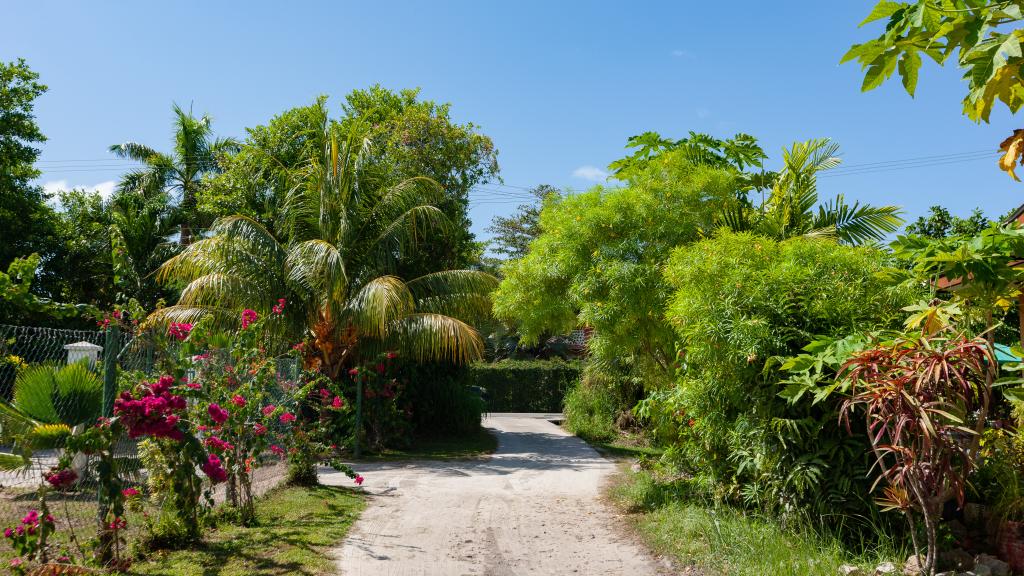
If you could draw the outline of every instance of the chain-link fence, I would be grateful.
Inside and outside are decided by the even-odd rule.
[[[114,327],[107,331],[76,330],[0,325],[0,508],[0,529],[17,526],[20,518],[39,506],[39,487],[47,485],[46,475],[56,466],[62,454],[53,439],[60,434],[78,434],[110,412],[119,377],[130,371],[139,377],[154,376],[175,359],[179,352],[174,343],[157,346],[148,337],[122,333]],[[99,533],[98,460],[81,454],[75,455],[72,467],[79,478],[68,488],[48,491],[46,501],[57,528],[51,540],[75,556],[83,556]],[[114,451],[118,473],[127,486],[144,486],[147,477],[136,442],[122,437]],[[276,364],[279,387],[270,392],[283,395],[272,399],[284,402],[284,389],[296,386],[301,368],[295,358],[282,358]],[[251,480],[254,494],[261,494],[282,482],[287,467],[280,463],[258,469]],[[8,547],[0,546],[0,565],[14,555]],[[129,523],[129,539],[140,531],[143,522]],[[214,490],[214,501],[224,501],[224,485]]]
[[[0,325],[0,428],[3,440],[0,452],[0,529],[15,525],[30,510],[39,508],[39,487],[46,484],[45,476],[57,465],[61,452],[53,439],[69,431],[74,434],[95,423],[103,413],[104,383],[108,367],[113,367],[112,385],[119,369],[149,371],[153,365],[153,350],[144,341],[115,332],[110,335],[102,331],[76,330]],[[71,487],[49,492],[45,500],[56,523],[55,543],[74,554],[80,554],[96,536],[98,528],[97,459],[82,454],[74,456],[73,467],[79,478]],[[122,477],[129,483],[142,483],[144,479],[135,442],[123,439],[114,450]]]

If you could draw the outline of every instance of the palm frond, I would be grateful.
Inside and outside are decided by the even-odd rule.
[[[833,227],[840,240],[849,244],[861,244],[872,241],[882,240],[885,236],[898,230],[905,221],[900,217],[902,210],[896,206],[873,206],[856,202],[852,205],[847,204],[841,194],[820,207],[813,220],[812,226],[816,228]]]
[[[151,158],[159,155],[160,153],[149,147],[139,143],[129,141],[121,144],[116,144],[109,147],[109,151],[120,158],[128,159],[140,162],[147,163]]]
[[[307,294],[314,295],[325,304],[330,301],[342,301],[347,290],[348,280],[343,256],[335,246],[323,239],[311,239],[299,243],[289,248],[285,263],[289,282],[302,288]]]
[[[422,362],[431,361],[446,361],[463,364],[479,359],[483,353],[483,342],[478,332],[473,328],[460,320],[439,314],[414,314],[405,317],[396,322],[391,332],[395,348],[402,350],[407,356]]]
[[[401,280],[393,276],[382,276],[372,280],[365,285],[353,296],[348,308],[354,323],[363,333],[379,338],[384,338],[392,324],[413,312],[415,304],[413,295]]]

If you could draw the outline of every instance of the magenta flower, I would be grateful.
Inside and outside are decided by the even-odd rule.
[[[245,407],[247,402],[245,398],[240,395],[235,394],[231,399],[231,403],[240,408]]]
[[[170,389],[174,384],[174,377],[164,376],[155,383],[144,386],[138,398],[126,391],[114,401],[114,412],[128,428],[130,438],[137,438],[143,436],[161,437],[176,440],[181,440],[185,437],[178,427],[179,417],[176,413],[186,409],[186,400],[182,397],[171,393]]]
[[[279,419],[282,424],[285,424],[293,422],[296,420],[296,416],[290,412],[286,412],[281,415]]]
[[[122,495],[127,498],[138,496],[141,493],[136,489],[130,487],[122,490]]]
[[[59,470],[52,470],[44,475],[44,479],[55,488],[65,488],[71,486],[78,478],[77,474],[71,467]]]
[[[283,449],[276,445],[271,445],[269,448],[272,453],[280,457],[284,457],[285,453]]]
[[[207,410],[210,417],[216,424],[222,424],[229,418],[229,413],[216,403],[211,403]]]
[[[246,329],[253,323],[258,319],[258,314],[254,310],[248,309],[244,309],[242,315],[242,330]]]
[[[275,411],[276,407],[276,406],[271,404],[266,406],[262,408],[262,412],[264,416],[269,416]]]
[[[333,399],[332,404],[331,404],[333,408],[338,409],[342,408],[344,404],[344,403],[343,399],[339,396],[335,396]]]
[[[355,478],[354,477],[354,482],[358,485],[362,485],[364,481],[364,477],[361,477],[363,476],[357,474]]]
[[[223,452],[227,452],[233,450],[234,446],[230,443],[221,439],[216,436],[206,438],[205,443],[207,447]]]
[[[219,483],[227,481],[227,473],[224,469],[221,461],[219,457],[213,454],[209,454],[206,461],[201,466],[202,471],[208,476],[213,483]]]
[[[279,298],[277,301],[277,305],[273,306],[272,310],[274,314],[278,315],[282,314],[286,303],[286,300],[283,298]]]
[[[267,432],[267,428],[263,425],[259,423],[255,423],[253,427],[254,433],[257,435],[262,435],[266,433]]]
[[[183,341],[187,339],[193,327],[193,325],[189,323],[171,323],[168,329],[168,335],[173,338],[179,341]]]

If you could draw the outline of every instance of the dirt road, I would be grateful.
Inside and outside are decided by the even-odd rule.
[[[371,496],[368,507],[343,544],[335,551],[340,574],[347,576],[466,575],[506,576],[521,575],[620,575],[641,576],[660,574],[658,562],[618,530],[615,515],[599,499],[600,486],[615,467],[584,443],[546,420],[516,415],[493,415],[484,422],[499,437],[498,451],[489,458],[472,461],[379,463],[359,466]],[[322,482],[350,485],[350,481],[335,474],[325,474]]]

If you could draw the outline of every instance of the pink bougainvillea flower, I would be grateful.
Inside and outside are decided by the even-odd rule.
[[[211,419],[218,424],[222,424],[227,421],[229,414],[226,410],[221,407],[216,403],[211,403],[208,408],[207,411]]]
[[[359,368],[353,368],[348,371],[349,375],[353,377],[358,376],[359,372]]]
[[[304,349],[305,342],[299,342],[292,346],[293,351],[294,350],[300,351]]]
[[[65,488],[71,486],[78,478],[77,474],[71,467],[58,470],[52,470],[44,475],[44,479],[55,488]]]
[[[110,529],[115,531],[120,530],[127,528],[127,522],[124,518],[120,517],[115,517],[113,521],[109,525]]]
[[[272,307],[273,313],[278,315],[282,314],[286,303],[286,300],[283,298],[279,298],[276,305]]]
[[[247,402],[245,398],[240,395],[235,394],[231,399],[231,403],[240,408],[245,407]]]
[[[354,482],[358,485],[362,485],[364,481],[364,477],[361,477],[363,476],[357,474],[355,478],[354,477]]]
[[[141,493],[136,489],[130,487],[122,490],[122,495],[126,498],[131,498],[139,495]]]
[[[193,327],[193,325],[189,323],[171,323],[168,329],[168,335],[173,338],[179,341],[183,341],[187,339]]]
[[[340,396],[334,396],[331,406],[336,409],[340,409],[344,406],[344,402]]]
[[[267,428],[263,425],[259,423],[255,423],[253,427],[254,433],[257,435],[262,435],[266,433],[267,432]]]
[[[394,359],[398,356],[397,352],[391,351],[390,351],[386,353],[386,358],[389,359]]]
[[[10,566],[14,568],[20,567],[23,563],[23,560],[19,557],[15,557],[10,560]]]
[[[145,436],[168,438],[174,440],[181,440],[185,437],[178,426],[179,417],[176,413],[184,410],[187,406],[184,397],[173,394],[170,390],[174,383],[174,378],[170,376],[163,376],[155,383],[142,386],[138,399],[127,391],[114,401],[114,413],[128,429],[130,439]]]
[[[258,319],[258,314],[253,310],[249,309],[245,309],[242,313],[241,325],[243,330],[247,328]]]
[[[14,530],[9,527],[5,529],[4,533],[5,537],[10,538],[14,535]]]
[[[207,447],[223,452],[227,452],[234,449],[234,445],[215,436],[210,436],[204,442]]]
[[[208,476],[213,483],[219,483],[227,481],[227,472],[223,467],[220,458],[213,454],[209,454],[206,461],[202,463],[201,468],[204,473]]]
[[[262,412],[264,416],[269,416],[276,410],[276,406],[272,404],[265,406],[262,408]]]
[[[196,382],[191,382],[185,385],[187,387],[194,390],[199,390],[203,387],[200,383]]]
[[[285,455],[285,451],[280,447],[276,445],[271,445],[269,448],[272,453],[280,457],[282,457]]]
[[[330,391],[325,388],[321,388],[319,392],[323,398],[327,398],[330,397]]]
[[[286,412],[281,415],[279,419],[281,423],[285,424],[293,422],[296,420],[296,416],[290,412]]]

